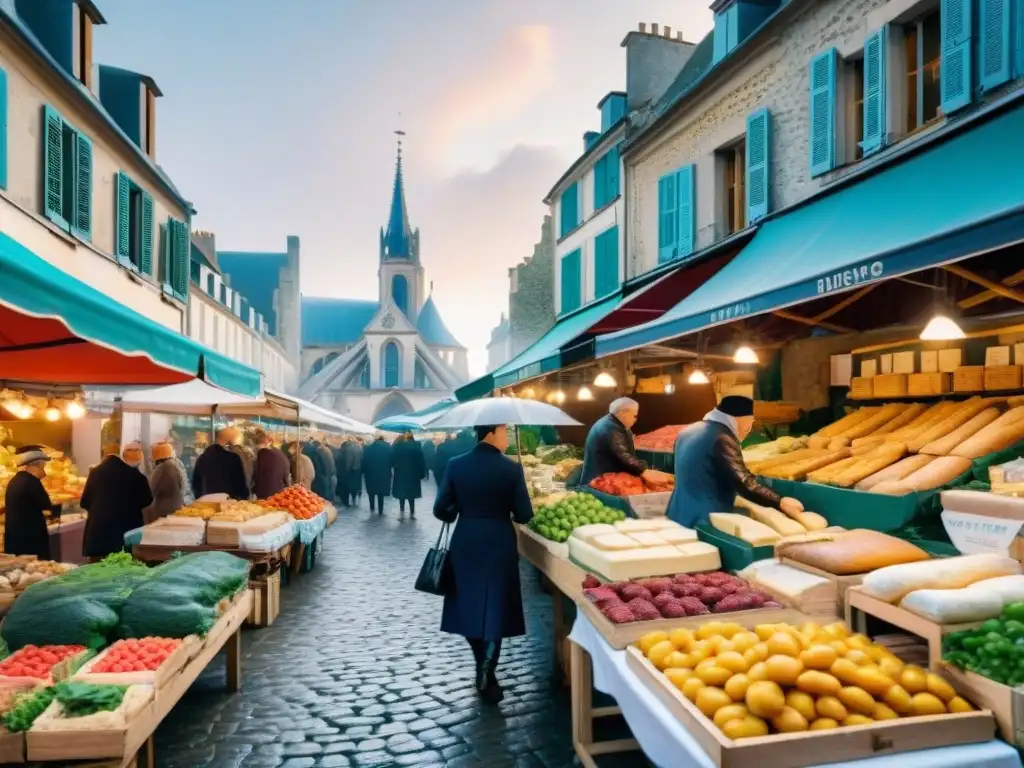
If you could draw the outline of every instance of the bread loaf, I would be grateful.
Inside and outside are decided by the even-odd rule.
[[[871,490],[880,483],[887,482],[899,481],[931,462],[934,457],[923,455],[916,455],[907,457],[867,477],[856,484],[856,489],[866,491]]]
[[[825,438],[830,438],[841,435],[847,430],[876,413],[880,409],[877,407],[864,407],[850,413],[815,433],[812,437]]]
[[[831,478],[831,484],[841,487],[848,488],[877,472],[899,461],[905,453],[905,446],[901,443],[890,443],[866,456],[859,458],[857,463],[842,470]]]
[[[986,590],[999,596],[1004,605],[1014,602],[1024,602],[1024,575],[1009,575],[980,580],[967,587],[968,590]]]
[[[974,459],[1007,448],[1024,438],[1024,408],[1016,408],[1007,412],[950,451],[951,455]]]
[[[898,416],[908,407],[904,404],[898,403],[884,405],[879,411],[868,418],[843,431],[840,436],[846,438],[853,439],[872,435],[881,427]]]
[[[904,478],[901,483],[911,491],[925,491],[941,487],[968,471],[971,467],[971,461],[958,456],[944,456],[935,458],[924,466]]]
[[[919,453],[937,456],[945,456],[956,447],[973,435],[996,420],[1000,414],[996,408],[989,407],[976,414],[966,422],[945,436],[925,444],[919,449]]]
[[[853,446],[858,446],[858,440],[871,439],[877,437],[883,437],[913,423],[919,418],[928,410],[929,406],[922,404],[915,403],[907,405],[899,414],[882,425],[868,436],[863,438],[858,438],[853,441]]]
[[[960,589],[981,580],[1022,573],[1020,562],[1007,557],[991,554],[978,554],[901,564],[884,567],[867,574],[863,579],[861,587],[865,592],[884,601],[895,603],[911,592],[923,589]]]
[[[902,496],[912,492],[912,489],[907,486],[899,479],[880,482],[872,487],[870,492],[875,494],[897,496]]]
[[[860,438],[853,441],[851,450],[854,456],[862,456],[873,451],[886,442],[886,435],[876,435]]]
[[[748,462],[747,467],[753,473],[760,474],[765,470],[778,466],[792,463],[803,459],[825,455],[828,451],[825,449],[819,449],[805,448],[757,461]]]
[[[923,413],[919,417],[900,429],[888,433],[887,440],[897,442],[910,440],[925,429],[941,420],[954,408],[956,404],[948,401],[942,401],[934,405]]]
[[[822,484],[828,483],[831,478],[846,468],[855,464],[861,460],[862,456],[851,456],[811,472],[807,473],[807,481]]]
[[[805,480],[807,473],[848,457],[850,453],[849,449],[843,449],[842,451],[828,452],[821,456],[804,459],[796,462],[779,466],[760,473],[766,476],[791,480]]]
[[[917,453],[925,445],[949,434],[967,422],[989,406],[989,401],[979,398],[973,398],[960,404],[945,417],[908,440],[907,447],[911,453]]]
[[[979,589],[919,589],[907,594],[900,603],[902,608],[938,624],[954,624],[983,621],[997,617],[1003,609],[1003,601],[995,592]]]
[[[812,532],[822,530],[828,527],[828,522],[824,517],[816,513],[805,511],[794,515],[792,518],[802,525],[808,532]]]
[[[775,556],[787,558],[835,575],[848,575],[865,573],[890,565],[914,562],[929,559],[929,554],[910,543],[876,531],[858,529],[832,535],[830,539],[803,543],[788,543],[777,546]]]
[[[818,450],[827,450],[829,444],[831,440],[831,438],[827,436],[815,434],[808,438],[808,448]]]
[[[827,448],[830,451],[838,451],[849,447],[851,442],[850,438],[843,436],[838,436],[830,439]]]

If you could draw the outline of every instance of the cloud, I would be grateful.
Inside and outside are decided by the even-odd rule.
[[[456,144],[470,134],[515,116],[554,83],[553,50],[551,29],[543,25],[510,27],[479,56],[474,54],[472,63],[465,62],[465,74],[442,92],[437,102],[436,121],[432,129],[431,145],[437,156],[443,158],[451,153]]]

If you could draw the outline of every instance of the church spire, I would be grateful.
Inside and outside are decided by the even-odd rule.
[[[397,155],[390,211],[387,227],[382,239],[383,250],[382,257],[386,259],[414,259],[412,246],[413,234],[410,226],[404,193],[404,187],[402,157],[402,137],[406,134],[401,129],[394,132],[398,137]]]

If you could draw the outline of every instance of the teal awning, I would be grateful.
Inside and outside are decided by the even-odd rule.
[[[561,319],[541,338],[514,358],[494,371],[456,390],[456,396],[461,402],[486,395],[496,388],[504,387],[557,370],[562,367],[561,350],[587,331],[595,324],[618,307],[621,299],[620,292],[616,293]]]
[[[422,431],[426,422],[436,418],[458,404],[458,400],[451,397],[446,397],[431,405],[416,411],[390,417],[377,421],[374,425],[378,430],[394,432]]]
[[[0,337],[0,377],[8,380],[89,385],[167,385],[200,378],[223,389],[249,397],[261,394],[260,372],[221,355],[115,301],[44,260],[8,236],[0,232],[0,326],[5,330]]]
[[[728,265],[657,320],[596,339],[597,357],[660,342],[709,327],[854,289],[867,284],[951,262],[1024,240],[1024,149],[1024,107],[1018,106],[955,134],[868,177],[853,182],[763,224],[751,242]]]

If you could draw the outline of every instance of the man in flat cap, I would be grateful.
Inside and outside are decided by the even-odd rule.
[[[6,525],[4,535],[4,552],[13,555],[34,555],[40,559],[50,560],[49,536],[44,512],[48,510],[59,511],[59,506],[52,503],[42,481],[45,476],[45,467],[48,457],[39,445],[27,445],[17,450],[16,455],[17,472],[8,484],[5,501],[6,513]]]

